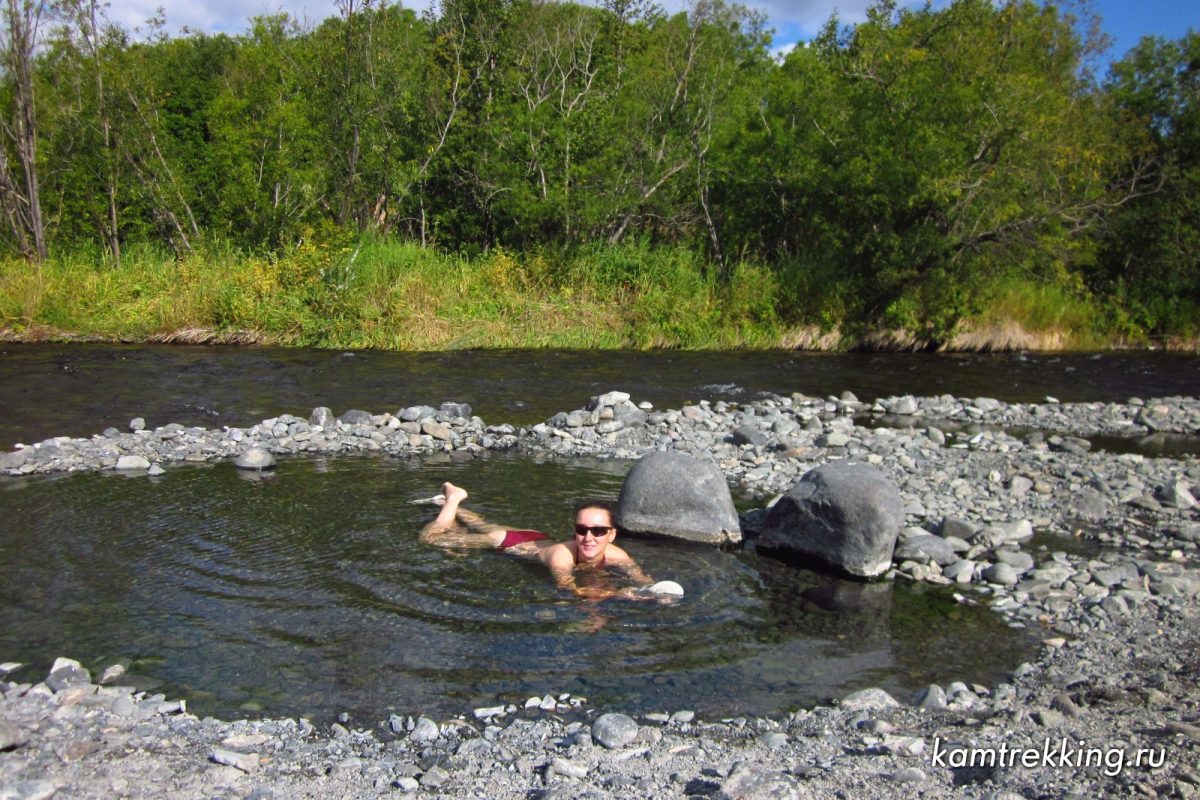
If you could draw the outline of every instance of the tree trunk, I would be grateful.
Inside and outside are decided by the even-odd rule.
[[[37,129],[32,67],[38,27],[43,7],[39,0],[6,0],[5,17],[8,37],[4,54],[9,79],[13,85],[13,115],[11,121],[4,125],[5,132],[15,147],[21,173],[20,185],[8,175],[4,182],[5,195],[15,191],[15,197],[5,197],[6,210],[14,224],[14,234],[28,259],[40,262],[47,257],[45,229],[40,202],[40,192],[37,168]],[[6,158],[3,166],[8,167]]]

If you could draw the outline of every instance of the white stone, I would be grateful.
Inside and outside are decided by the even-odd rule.
[[[147,459],[141,456],[135,455],[126,455],[118,458],[115,467],[118,470],[147,470],[151,465]]]

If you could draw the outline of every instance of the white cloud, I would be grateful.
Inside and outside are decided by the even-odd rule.
[[[298,18],[307,18],[316,22],[336,13],[331,0],[253,0],[246,2],[239,0],[122,0],[112,4],[108,10],[108,18],[128,30],[140,29],[145,33],[147,20],[157,14],[159,7],[165,12],[168,33],[176,34],[183,28],[210,34],[220,33],[235,34],[245,31],[252,17],[287,12]]]

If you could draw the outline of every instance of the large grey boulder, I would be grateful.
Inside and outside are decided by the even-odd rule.
[[[620,529],[633,533],[657,535],[710,544],[722,544],[742,540],[739,519],[725,478],[715,464],[699,460],[679,452],[655,452],[645,456],[629,471],[622,487],[615,521]]]
[[[805,474],[769,511],[758,540],[759,547],[777,549],[815,560],[859,577],[876,577],[890,569],[895,544],[904,516],[904,504],[896,485],[876,468],[868,464],[846,460],[839,460],[822,465]]]

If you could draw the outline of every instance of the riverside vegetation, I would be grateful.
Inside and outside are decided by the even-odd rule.
[[[609,0],[596,7],[560,2],[446,0],[424,15],[383,0],[339,4],[337,15],[313,25],[283,14],[255,18],[244,35],[167,34],[162,18],[132,32],[110,22],[96,0],[25,1],[5,11],[0,103],[5,158],[0,167],[0,334],[21,340],[76,335],[108,339],[259,342],[347,348],[572,347],[805,347],[1086,348],[1116,344],[1193,346],[1200,328],[1199,36],[1144,40],[1099,78],[1093,71],[1106,46],[1090,13],[1024,1],[962,0],[912,11],[883,0],[852,28],[832,19],[814,41],[777,58],[761,15],[713,0],[672,15],[643,0]]]

